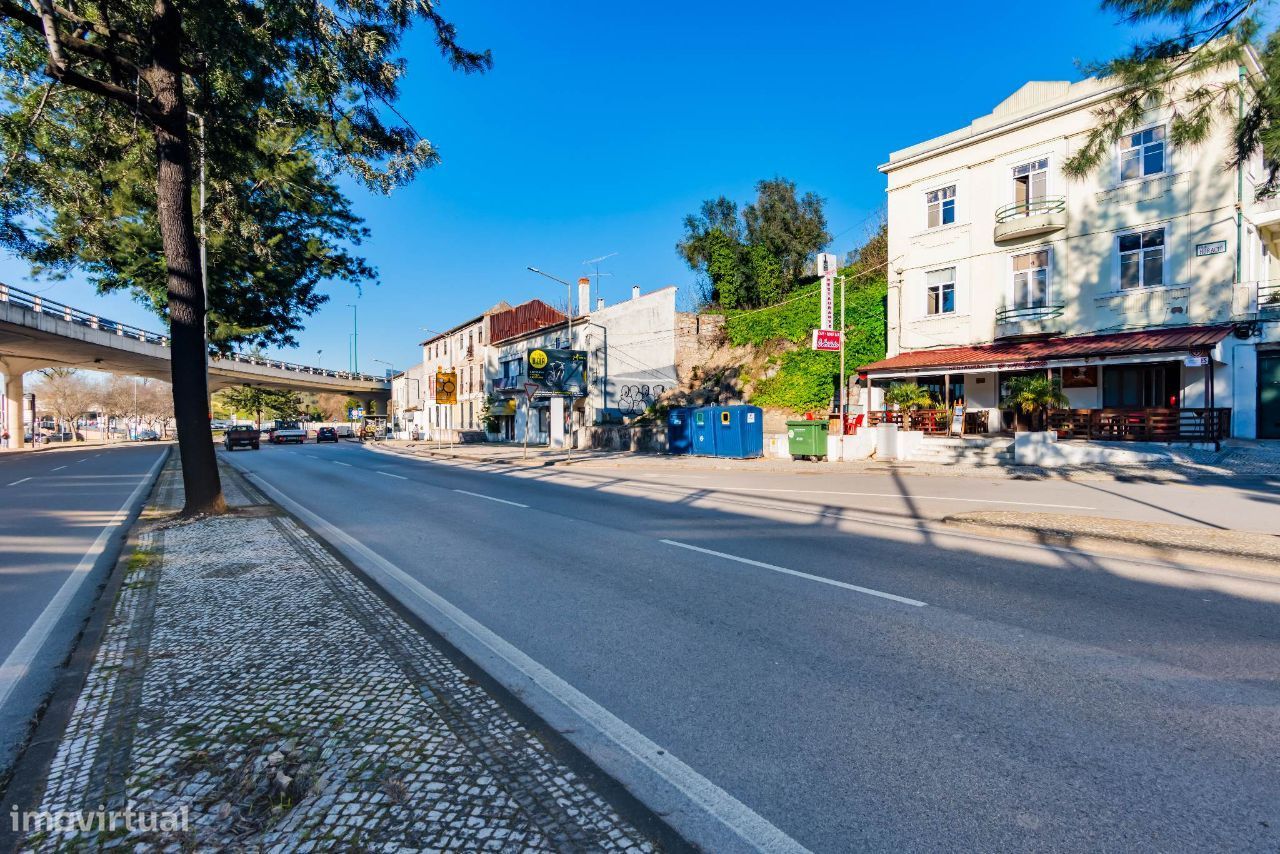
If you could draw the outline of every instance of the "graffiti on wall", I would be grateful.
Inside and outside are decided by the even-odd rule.
[[[653,385],[643,384],[628,384],[622,386],[618,400],[618,408],[624,415],[633,416],[638,415],[646,411],[665,390],[665,386],[660,384]]]

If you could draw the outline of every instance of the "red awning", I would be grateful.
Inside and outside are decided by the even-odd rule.
[[[986,367],[1033,367],[1050,361],[1126,355],[1141,355],[1165,352],[1177,352],[1210,348],[1231,333],[1232,326],[1210,326],[1168,327],[1138,331],[1067,337],[912,351],[860,367],[858,372],[915,371],[926,369],[956,369]]]

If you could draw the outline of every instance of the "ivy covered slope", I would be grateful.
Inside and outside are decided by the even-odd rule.
[[[810,344],[812,330],[818,325],[820,286],[813,286],[781,303],[763,309],[727,312],[726,325],[728,339],[732,344],[762,346],[786,341],[795,347],[772,358],[770,368],[754,386],[750,402],[758,406],[801,412],[826,410],[830,407],[839,372],[839,353],[813,351]],[[858,366],[883,358],[886,351],[886,308],[887,280],[882,276],[872,278],[851,276],[847,277],[846,304],[847,335],[845,344],[846,368],[851,374]],[[839,312],[839,283],[837,279],[836,308]]]

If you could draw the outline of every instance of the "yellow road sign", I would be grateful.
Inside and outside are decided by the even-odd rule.
[[[437,372],[435,386],[435,403],[452,405],[457,403],[457,372]]]

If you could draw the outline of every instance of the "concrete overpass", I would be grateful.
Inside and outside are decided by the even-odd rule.
[[[170,380],[169,336],[124,324],[0,283],[0,373],[4,374],[5,425],[10,435],[9,448],[21,447],[24,431],[22,417],[23,377],[26,372],[51,367],[71,367]],[[385,411],[391,384],[385,377],[319,368],[238,353],[224,358],[211,358],[209,365],[210,391],[240,384],[300,391],[341,393],[364,401],[371,412]]]

